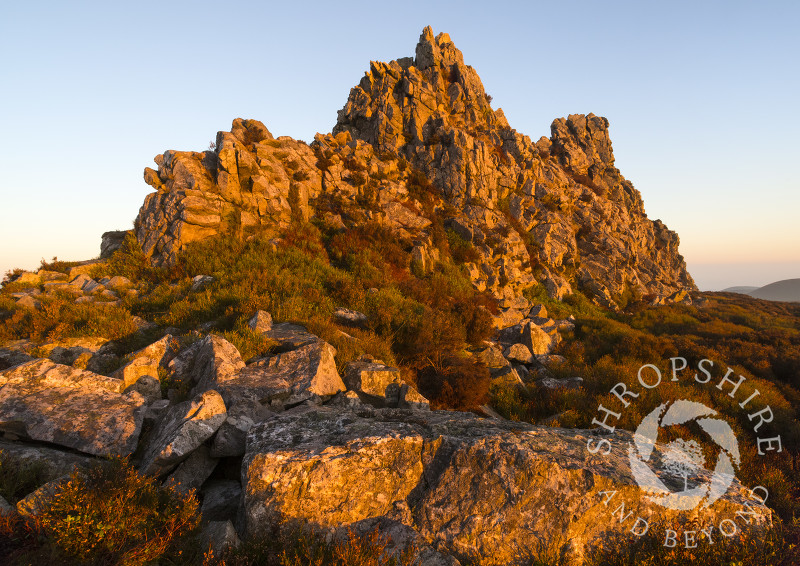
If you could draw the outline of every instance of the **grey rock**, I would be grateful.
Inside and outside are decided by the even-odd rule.
[[[143,375],[137,379],[134,383],[124,389],[122,393],[128,393],[134,391],[143,397],[148,405],[163,399],[161,384],[159,380],[149,375]]]
[[[531,363],[534,359],[534,357],[526,346],[522,344],[513,344],[505,349],[504,356],[509,360],[519,362],[523,364]]]
[[[542,318],[547,318],[548,314],[545,306],[541,304],[536,304],[530,308],[528,315],[529,318],[537,317]]]
[[[214,280],[213,276],[203,275],[196,275],[192,280],[191,291],[195,292],[199,291],[212,284]]]
[[[14,508],[0,495],[0,517],[10,515],[14,513]]]
[[[345,325],[357,327],[364,327],[366,324],[368,319],[366,314],[353,310],[339,307],[334,310],[334,317],[338,323]]]
[[[499,341],[507,346],[515,344],[523,344],[533,355],[539,355],[548,354],[551,348],[555,345],[555,339],[533,322],[522,323],[502,330],[498,333]]]
[[[49,447],[27,444],[19,442],[10,442],[6,440],[0,440],[0,451],[5,459],[22,468],[36,468],[41,474],[45,481],[51,481],[59,477],[71,474],[76,468],[87,468],[95,459],[90,457]]]
[[[566,362],[566,358],[562,356],[553,354],[547,354],[545,355],[540,355],[536,356],[536,360],[544,366],[550,368],[562,364]]]
[[[186,458],[204,442],[213,435],[226,418],[226,409],[222,397],[215,390],[209,390],[189,400],[168,409],[155,425],[153,435],[146,441],[140,466],[143,473],[158,476],[167,474]]]
[[[295,405],[308,400],[320,401],[325,397],[334,395],[346,389],[337,371],[334,358],[336,351],[332,346],[316,338],[314,342],[250,365],[242,369],[228,379],[214,384],[229,405],[233,405],[244,399],[255,401],[264,404],[277,401],[286,406]]]
[[[0,372],[0,430],[11,432],[25,438],[54,443],[94,455],[130,455],[136,447],[141,430],[145,401],[138,393],[120,394],[122,381],[67,366],[56,364],[49,360],[35,360]]]
[[[26,295],[17,300],[16,306],[27,309],[32,310],[36,310],[40,308],[41,302],[29,295]]]
[[[17,502],[16,507],[17,513],[22,517],[26,519],[33,519],[40,513],[49,506],[53,498],[59,491],[64,484],[69,480],[71,476],[62,476],[43,485]]]
[[[100,255],[101,259],[109,258],[113,253],[121,248],[128,231],[110,231],[102,234],[101,238]]]
[[[498,346],[493,343],[486,342],[484,347],[476,351],[476,357],[490,369],[504,367],[510,364],[503,354],[503,351]]]
[[[0,370],[6,370],[33,360],[36,359],[22,351],[7,348],[0,348]]]
[[[537,381],[537,385],[543,388],[551,390],[566,389],[580,389],[583,385],[584,381],[582,377],[559,378],[545,377]]]
[[[168,367],[170,361],[177,355],[179,348],[178,341],[168,334],[156,342],[125,357],[125,364],[114,373],[113,377],[122,380],[125,388],[134,384],[143,376],[148,376],[158,381],[160,377],[159,370],[165,371]]]
[[[201,445],[190,454],[189,457],[179,464],[175,471],[169,476],[165,482],[166,485],[174,486],[179,490],[183,492],[188,492],[192,490],[199,490],[205,481],[210,477],[218,463],[219,459],[211,456],[209,448],[205,445]]]
[[[282,349],[289,350],[295,349],[321,340],[318,337],[308,332],[304,326],[290,323],[278,323],[272,325],[271,330],[265,333],[266,337],[279,343]]]
[[[255,424],[272,416],[272,412],[255,400],[249,399],[237,399],[235,403],[228,407],[226,419],[219,428],[213,438],[210,454],[214,457],[234,457],[243,455],[245,451],[246,438],[248,430]]]
[[[558,331],[569,331],[574,330],[575,326],[574,322],[571,320],[564,319],[560,319],[554,321]]]
[[[248,326],[254,331],[261,333],[271,331],[273,323],[272,316],[267,312],[260,310],[258,310],[248,322]]]
[[[202,490],[203,500],[201,507],[201,514],[204,520],[209,521],[222,521],[235,518],[239,509],[242,493],[242,487],[240,482],[235,480],[212,480],[207,483]]]
[[[216,335],[209,335],[185,349],[169,362],[168,367],[175,379],[180,382],[196,384],[199,392],[214,386],[214,384],[226,381],[236,375],[245,365],[238,350],[231,343]]]

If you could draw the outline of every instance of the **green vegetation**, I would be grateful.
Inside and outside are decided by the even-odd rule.
[[[198,558],[194,539],[199,523],[198,503],[193,494],[183,495],[172,488],[160,486],[156,479],[139,475],[125,460],[115,459],[97,465],[89,470],[74,472],[68,481],[61,484],[48,504],[36,517],[35,521],[26,522],[17,514],[4,517],[0,524],[0,553],[5,564],[31,564],[49,562],[61,564],[111,564],[142,565],[158,560],[173,564],[197,563]]]
[[[32,464],[23,466],[4,455],[3,451],[0,449],[0,496],[10,503],[15,504],[23,497],[30,493],[49,480],[46,471],[42,465],[38,464]]]

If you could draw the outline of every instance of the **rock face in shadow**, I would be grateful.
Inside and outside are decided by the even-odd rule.
[[[28,439],[53,443],[89,454],[101,456],[128,456],[136,449],[144,415],[145,399],[135,391],[122,395],[122,381],[38,358],[0,373],[0,430]]]
[[[611,533],[629,530],[639,516],[654,521],[677,516],[647,500],[629,472],[627,449],[632,434],[622,433],[609,437],[613,450],[609,456],[591,455],[587,450],[587,439],[598,432],[547,428],[500,420],[484,420],[468,413],[411,411],[387,409],[336,410],[321,408],[298,415],[278,416],[251,428],[241,474],[245,483],[244,512],[248,531],[279,520],[301,520],[325,527],[340,527],[380,516],[409,526],[439,551],[466,560],[480,558],[484,564],[510,564],[518,551],[532,550],[536,533],[551,541],[561,541],[555,551],[574,557],[580,556],[588,544],[597,544]],[[718,522],[751,504],[754,514],[753,529],[770,521],[770,510],[745,496],[747,491],[737,483],[709,511],[695,513],[698,519]],[[622,502],[629,517],[621,523],[612,514]],[[613,505],[606,504],[610,492]]]
[[[277,235],[293,221],[315,220],[339,230],[369,222],[383,223],[414,242],[414,256],[422,270],[429,270],[439,258],[431,227],[442,222],[475,248],[478,256],[466,265],[475,286],[511,303],[531,284],[540,283],[552,297],[560,298],[580,288],[601,305],[617,309],[632,295],[658,301],[687,300],[684,291],[696,289],[678,249],[679,238],[659,220],[648,220],[639,191],[615,167],[608,120],[593,114],[576,114],[553,121],[550,136],[534,141],[510,127],[501,109],[494,110],[475,69],[464,63],[463,56],[448,35],[424,28],[414,55],[386,63],[374,62],[350,95],[331,134],[318,134],[310,145],[287,137],[274,138],[263,124],[255,120],[234,119],[230,132],[218,132],[215,149],[204,152],[168,151],[154,158],[159,170],[145,169],[144,180],[157,191],[147,196],[135,223],[135,234],[145,253],[159,265],[172,264],[186,244],[221,233],[244,233],[255,230]],[[435,206],[423,206],[423,192]]]

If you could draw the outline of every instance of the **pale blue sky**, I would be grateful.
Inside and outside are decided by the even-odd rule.
[[[149,188],[142,180],[142,170],[166,149],[201,150],[237,116],[262,120],[273,133],[311,141],[315,132],[329,132],[350,90],[369,67],[369,61],[411,56],[423,26],[449,33],[513,127],[535,139],[548,133],[552,119],[574,113],[594,113],[609,118],[618,168],[641,191],[649,217],[660,218],[681,236],[681,249],[700,287],[709,290],[800,276],[800,208],[798,74],[800,4],[793,2],[371,2],[28,2],[0,6],[0,108],[0,274],[15,266],[33,268],[41,258],[84,259],[97,255],[102,231],[129,228]]]

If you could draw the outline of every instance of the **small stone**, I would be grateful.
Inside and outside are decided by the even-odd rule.
[[[338,323],[349,326],[362,327],[366,325],[368,319],[366,315],[358,311],[340,307],[335,309],[334,313],[334,317]]]
[[[248,322],[249,328],[256,332],[262,333],[270,331],[272,328],[273,321],[272,316],[267,312],[259,309]]]
[[[212,276],[204,275],[196,275],[192,280],[191,291],[196,292],[208,286],[213,283],[214,279]]]
[[[583,378],[579,377],[572,377],[559,379],[555,378],[546,377],[536,382],[538,386],[551,390],[566,389],[580,389],[583,385]]]

